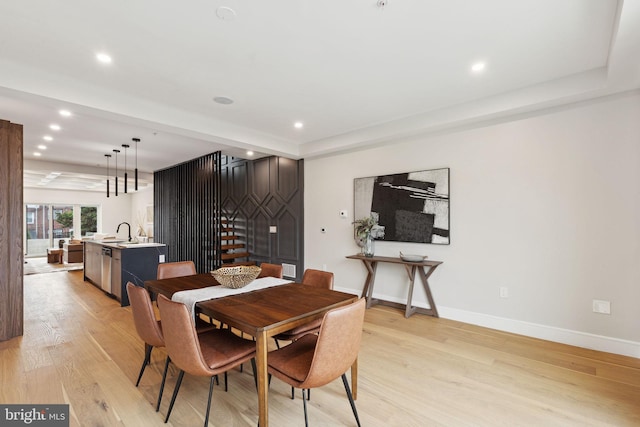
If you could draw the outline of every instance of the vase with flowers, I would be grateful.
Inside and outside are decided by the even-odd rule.
[[[375,251],[374,244],[374,239],[383,238],[385,227],[378,224],[379,214],[376,212],[371,212],[369,216],[355,221],[353,222],[356,242],[362,249],[362,254],[367,257],[372,257]]]

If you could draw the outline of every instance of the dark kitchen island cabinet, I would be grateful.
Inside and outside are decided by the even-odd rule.
[[[126,290],[126,282],[131,282],[137,286],[144,287],[144,281],[156,279],[158,264],[166,261],[167,248],[165,244],[155,243],[129,244],[125,242],[103,241],[85,241],[84,250],[84,280],[91,283],[117,299],[124,306],[128,306],[129,302]]]

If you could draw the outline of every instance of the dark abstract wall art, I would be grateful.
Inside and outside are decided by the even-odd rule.
[[[382,240],[391,241],[438,244],[450,244],[449,188],[449,168],[438,169],[354,179],[354,215],[355,219],[366,217],[372,212],[377,212],[379,216],[379,224],[385,227],[385,234]]]

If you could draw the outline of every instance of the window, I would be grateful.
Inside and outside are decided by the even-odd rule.
[[[98,230],[98,217],[100,213],[98,205],[88,206],[69,204],[59,204],[55,205],[47,204],[38,205],[32,204],[25,204],[24,216],[26,221],[24,241],[27,257],[47,255],[47,248],[58,247],[62,242],[67,242],[72,238],[81,238],[94,235]]]

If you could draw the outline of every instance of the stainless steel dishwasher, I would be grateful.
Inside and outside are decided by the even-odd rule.
[[[112,252],[112,248],[102,246],[102,257],[101,280],[101,288],[107,293],[111,294],[111,270]]]

